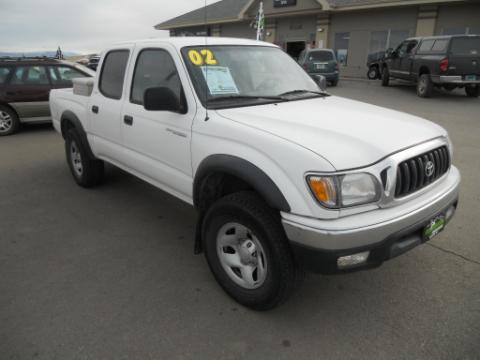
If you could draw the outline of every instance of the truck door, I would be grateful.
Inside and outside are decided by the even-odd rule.
[[[112,160],[115,162],[121,162],[121,148],[122,144],[121,123],[121,113],[125,95],[124,86],[128,62],[133,46],[125,46],[120,48],[109,50],[103,58],[100,72],[96,79],[96,83],[90,99],[90,103],[87,110],[90,122],[88,127],[92,136],[91,144],[94,152],[97,156]]]
[[[407,49],[410,41],[403,41],[397,48],[393,53],[390,61],[389,62],[389,70],[391,75],[396,78],[405,79],[409,77],[409,73],[405,71],[403,65],[403,61],[407,55]]]
[[[130,168],[165,190],[171,192],[180,197],[190,198],[192,191],[191,140],[191,127],[196,112],[196,108],[188,81],[179,56],[174,49],[167,46],[135,50],[135,66],[131,66],[129,78],[129,93],[123,108],[121,127],[124,141],[124,158]],[[179,112],[165,111],[150,111],[143,108],[145,89],[162,87],[170,89],[176,96],[183,108]]]
[[[404,76],[404,78],[408,80],[412,80],[412,67],[416,50],[417,49],[418,41],[414,40],[410,40],[412,41],[408,41],[406,45],[405,52],[402,58],[400,58],[399,70],[402,72],[402,76]]]

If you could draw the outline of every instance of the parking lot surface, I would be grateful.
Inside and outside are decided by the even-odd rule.
[[[463,177],[459,210],[445,231],[430,242],[373,270],[337,276],[307,275],[304,284],[289,302],[271,312],[259,313],[243,308],[227,297],[214,280],[203,257],[193,255],[195,212],[190,206],[115,168],[109,167],[106,185],[90,190],[82,189],[75,184],[65,163],[62,138],[48,126],[29,126],[17,135],[0,139],[0,359],[291,359],[480,359],[480,194],[478,183],[480,172],[480,100],[465,97],[463,92],[437,92],[432,99],[418,99],[413,87],[401,84],[383,89],[377,81],[342,81],[330,91],[335,94],[407,112],[427,118],[447,128],[454,144],[454,163],[459,167]]]

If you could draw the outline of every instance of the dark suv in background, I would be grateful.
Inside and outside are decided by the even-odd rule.
[[[450,91],[456,88],[464,88],[468,97],[478,97],[480,93],[480,35],[456,35],[454,36],[443,36],[410,38],[402,42],[395,50],[389,49],[382,66],[382,85],[388,86],[390,78],[397,78],[417,82],[417,94],[421,97],[430,97],[434,87],[443,88]]]
[[[51,89],[72,87],[72,78],[93,76],[94,72],[80,65],[60,60],[45,58],[0,58],[0,136],[12,134],[18,130],[20,123],[46,122],[51,120],[48,100]]]
[[[327,82],[334,86],[338,85],[339,77],[339,66],[334,51],[330,49],[304,49],[299,56],[298,63],[306,70],[309,75],[320,75],[324,76]]]

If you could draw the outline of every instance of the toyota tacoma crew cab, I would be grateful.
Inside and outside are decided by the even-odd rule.
[[[196,232],[192,245],[196,253],[203,252],[214,276],[222,288],[239,303],[256,310],[271,309],[286,299],[302,276],[304,269],[322,273],[341,273],[375,267],[427,241],[442,231],[455,212],[459,191],[460,173],[452,164],[452,147],[447,133],[442,127],[421,118],[328,94],[286,53],[273,44],[243,39],[184,37],[117,44],[103,52],[95,78],[74,80],[74,88],[53,90],[49,97],[54,127],[64,137],[67,162],[74,179],[82,187],[92,187],[103,180],[105,162],[110,163],[194,206],[198,214]]]

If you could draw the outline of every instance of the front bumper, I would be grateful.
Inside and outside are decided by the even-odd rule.
[[[424,242],[422,230],[432,219],[441,214],[445,214],[449,208],[455,209],[458,203],[460,175],[457,169],[453,165],[447,176],[428,193],[405,204],[396,207],[374,210],[369,212],[328,221],[316,220],[309,218],[293,217],[282,213],[282,222],[298,261],[310,271],[325,273],[335,273],[356,270],[378,266],[384,261],[399,255]],[[370,252],[366,261],[354,267],[340,269],[337,265],[338,258],[366,251]],[[350,226],[355,223],[355,227]]]
[[[447,76],[439,75],[433,76],[432,74],[431,78],[433,83],[438,84],[442,84],[463,85],[471,85],[480,84],[480,79],[478,80],[466,80],[461,76]]]

